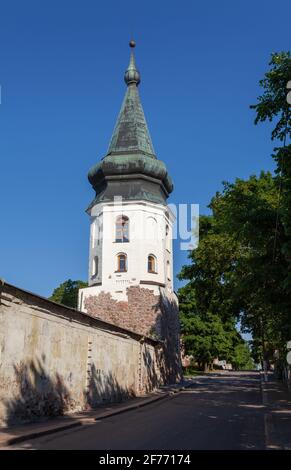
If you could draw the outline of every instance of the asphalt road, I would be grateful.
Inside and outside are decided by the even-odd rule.
[[[163,400],[136,410],[131,411],[102,420],[90,425],[27,441],[16,447],[27,449],[77,449],[130,450],[134,449],[149,450],[199,449],[204,450],[215,449],[264,449],[265,442],[264,427],[264,410],[260,385],[260,377],[258,373],[240,373],[225,372],[198,378],[193,387],[171,398]]]

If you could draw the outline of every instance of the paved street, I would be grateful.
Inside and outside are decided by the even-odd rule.
[[[256,373],[244,373],[224,372],[198,378],[193,387],[169,399],[163,400],[136,410],[102,420],[90,425],[27,441],[16,447],[27,449],[127,449],[233,449],[265,449],[265,434],[264,409],[260,384],[260,375]]]

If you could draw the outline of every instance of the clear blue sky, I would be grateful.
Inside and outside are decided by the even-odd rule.
[[[125,90],[123,75],[129,56],[128,41],[132,33],[137,41],[136,58],[142,77],[140,91],[147,120],[158,157],[166,162],[176,186],[171,201],[178,203],[199,203],[204,214],[213,194],[221,188],[221,181],[247,177],[263,169],[272,169],[271,151],[274,145],[269,138],[269,126],[254,127],[253,113],[249,108],[259,93],[258,82],[266,69],[271,52],[290,49],[290,0],[194,1],[141,1],[137,2],[70,0],[44,2],[12,0],[1,4],[0,51],[0,79],[2,98],[0,107],[1,207],[0,274],[6,281],[43,295],[49,295],[54,287],[68,278],[87,279],[89,223],[85,210],[94,194],[87,180],[87,170],[105,154]],[[180,252],[176,244],[175,267],[177,273],[186,259],[186,253]]]

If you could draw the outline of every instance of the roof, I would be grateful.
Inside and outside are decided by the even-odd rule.
[[[76,321],[89,321],[90,325],[98,327],[113,332],[129,336],[138,340],[144,340],[154,345],[161,345],[162,341],[156,339],[119,326],[92,315],[56,302],[32,292],[25,290],[7,282],[0,278],[0,306],[1,304],[1,291],[8,289],[10,291],[14,291],[14,294],[19,297],[24,294],[31,298],[32,303],[36,306],[41,302],[46,305],[48,312],[55,315],[60,314],[49,307],[54,306],[59,308],[65,316],[73,316]]]
[[[126,152],[127,154],[132,153],[140,153],[156,158],[151,138],[149,132],[139,95],[137,84],[134,82],[129,84],[125,96],[111,139],[108,150],[107,155],[121,154]]]
[[[102,159],[89,170],[88,178],[97,194],[87,210],[89,211],[98,202],[113,201],[115,196],[120,196],[124,200],[144,200],[165,205],[168,197],[173,189],[173,184],[165,164],[156,157],[140,98],[138,88],[140,81],[140,74],[136,67],[133,51],[135,44],[132,40],[130,44],[131,50],[129,66],[125,72],[124,78],[127,88],[120,112],[117,119],[107,153]]]

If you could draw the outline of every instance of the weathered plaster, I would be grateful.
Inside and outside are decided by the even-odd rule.
[[[0,425],[11,424],[18,421],[30,421],[42,416],[52,416],[90,408],[107,401],[114,401],[141,394],[162,382],[158,364],[158,357],[161,346],[159,342],[105,322],[39,297],[4,283],[0,290]]]

